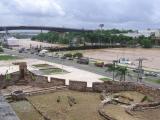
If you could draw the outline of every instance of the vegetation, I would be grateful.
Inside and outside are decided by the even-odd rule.
[[[110,78],[101,78],[98,80],[107,81],[113,80]]]
[[[151,48],[152,47],[152,43],[151,40],[147,39],[144,39],[143,42],[143,47],[146,48]]]
[[[119,66],[112,64],[109,66],[108,67],[107,71],[114,73],[113,74],[113,78],[112,78],[114,81],[115,77],[120,77],[120,81],[126,81],[126,75],[130,77],[131,77],[131,73],[130,75],[128,68],[124,66]]]
[[[0,48],[0,52],[4,52],[3,48],[1,46]]]
[[[73,42],[71,41],[75,38],[77,38],[77,40],[79,44],[83,44],[85,47],[86,43],[91,43],[93,45],[100,42],[102,44],[118,43],[125,44],[131,40],[133,39],[130,37],[125,36],[119,33],[125,33],[130,31],[122,31],[115,29],[111,30],[105,30],[101,31],[99,30],[92,32],[81,32],[75,33],[77,32],[72,32],[66,33],[62,35],[55,32],[41,33],[39,35],[32,37],[32,40],[45,41],[49,42],[50,43],[56,43],[69,44]]]
[[[82,45],[84,46],[89,45],[93,46],[98,45],[111,45],[115,44],[131,46],[135,46],[138,44],[144,47],[144,48],[148,48],[152,47],[152,41],[150,37],[147,37],[141,36],[137,38],[133,38],[128,36],[123,35],[124,33],[133,32],[132,30],[124,30],[113,29],[109,30],[99,30],[92,32],[70,32],[62,34],[56,33],[57,32],[40,33],[39,35],[32,37],[32,40],[44,41],[47,42],[52,43],[69,44],[71,47],[73,43],[77,45]],[[75,38],[77,39],[74,39]]]
[[[66,73],[68,72],[59,68],[49,68],[47,69],[41,69],[40,71],[47,75],[60,74]]]
[[[46,67],[44,68],[51,67],[52,67],[52,65],[46,64],[36,64],[32,66],[39,68]]]
[[[112,72],[112,79],[114,82],[116,68],[115,64],[110,64],[108,67],[107,71]]]
[[[73,56],[74,57],[80,58],[83,57],[83,54],[78,52],[76,53],[74,53]]]
[[[70,53],[67,53],[63,55],[66,57],[72,57],[74,56]]]
[[[160,84],[160,79],[153,80],[152,78],[152,80],[147,78],[145,80],[149,82],[156,83],[156,84]]]
[[[16,56],[6,55],[0,55],[0,60],[12,60],[18,58]]]
[[[126,81],[126,75],[131,76],[129,73],[128,68],[126,67],[121,66],[117,66],[116,69],[116,77],[119,76],[120,76],[120,81]]]

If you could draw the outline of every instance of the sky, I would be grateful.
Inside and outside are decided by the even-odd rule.
[[[160,0],[0,0],[0,26],[13,25],[25,25],[44,26],[63,27],[93,29],[97,29],[102,22],[105,29],[117,28],[122,29],[139,29],[156,28],[160,28]]]

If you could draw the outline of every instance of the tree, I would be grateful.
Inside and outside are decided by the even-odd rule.
[[[115,64],[110,64],[108,67],[107,71],[112,72],[112,79],[114,82],[115,76],[116,67]]]
[[[130,77],[131,77],[131,76],[127,68],[128,67],[118,66],[116,68],[116,76],[115,74],[116,77],[120,76],[120,81],[126,81],[126,75]]]
[[[0,52],[4,52],[3,48],[1,46],[0,48]]]
[[[150,39],[143,39],[142,44],[143,47],[146,48],[151,48],[152,47],[152,43]]]

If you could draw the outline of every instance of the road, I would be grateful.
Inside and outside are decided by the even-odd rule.
[[[94,66],[94,64],[90,63],[89,65],[79,64],[76,63],[76,60],[69,60],[52,57],[44,56],[46,57],[41,57],[37,55],[28,53],[20,53],[17,51],[16,50],[4,49],[4,53],[9,54],[15,55],[21,57],[26,58],[30,58],[37,59],[45,61],[52,62],[65,65],[67,66],[71,66],[76,68],[88,71],[94,73],[105,76],[112,78],[112,73],[110,72],[106,72],[106,69],[108,68],[102,68]],[[145,81],[143,81],[143,83],[148,85],[149,86],[156,88],[160,88],[160,85],[158,84]],[[131,77],[127,77],[125,78],[129,81],[133,81],[136,82],[137,80],[137,78],[135,77],[129,78]]]

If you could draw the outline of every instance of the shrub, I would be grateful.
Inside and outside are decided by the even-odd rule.
[[[152,47],[152,43],[151,40],[147,39],[144,39],[142,42],[143,47],[146,48],[151,48]]]
[[[74,56],[70,53],[67,53],[63,55],[66,57],[72,57]]]
[[[78,52],[74,54],[73,57],[78,57],[79,58],[83,57],[83,54]]]
[[[0,48],[0,52],[4,52],[3,48],[1,46]]]

